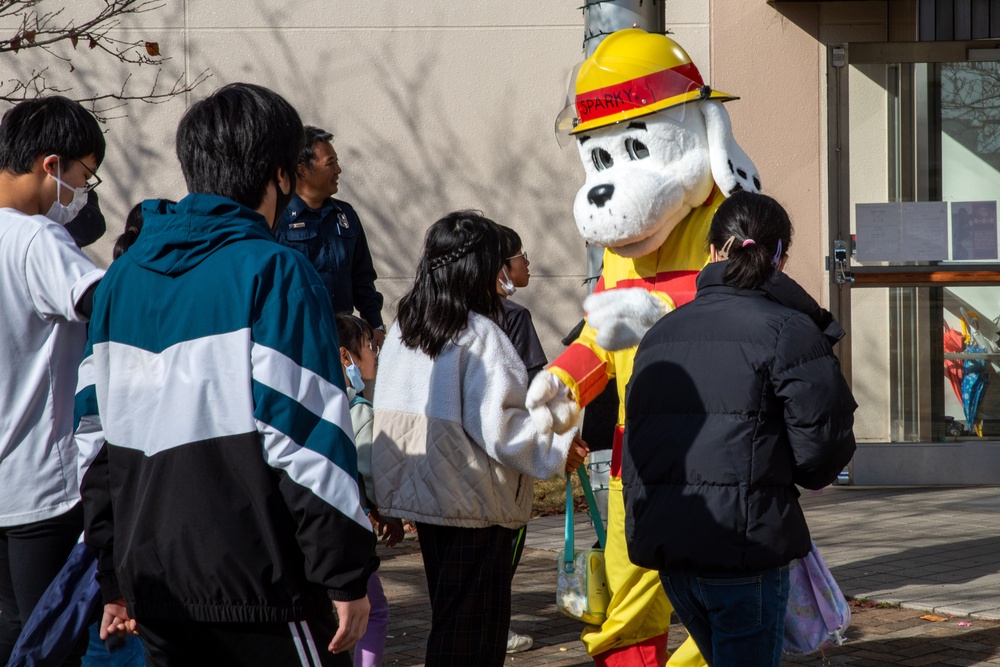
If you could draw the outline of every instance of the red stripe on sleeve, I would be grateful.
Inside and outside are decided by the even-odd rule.
[[[561,369],[575,379],[578,385],[577,390],[579,394],[578,399],[581,406],[585,406],[600,394],[607,384],[608,380],[604,362],[586,345],[579,343],[573,343],[551,365]]]
[[[615,289],[628,288],[641,288],[651,291],[667,293],[678,307],[693,300],[696,292],[696,281],[699,271],[690,270],[688,271],[674,271],[660,273],[653,277],[624,279],[616,282]]]

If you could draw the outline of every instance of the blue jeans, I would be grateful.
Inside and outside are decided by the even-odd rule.
[[[661,571],[660,576],[666,592],[679,618],[695,641],[710,667],[780,667],[789,584],[788,567],[784,566],[759,572],[724,573],[689,571]]]

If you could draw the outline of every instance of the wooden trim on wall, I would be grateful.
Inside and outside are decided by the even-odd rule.
[[[895,287],[948,286],[1000,285],[1000,268],[994,265],[990,267],[970,267],[966,270],[944,269],[932,266],[918,267],[852,267],[854,278],[853,287]]]

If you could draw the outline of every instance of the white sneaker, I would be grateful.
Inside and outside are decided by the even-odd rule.
[[[514,633],[513,631],[509,631],[508,634],[507,647],[506,651],[508,654],[521,652],[529,650],[533,644],[533,640],[531,636]]]

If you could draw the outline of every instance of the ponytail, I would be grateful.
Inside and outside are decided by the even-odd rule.
[[[770,279],[791,245],[792,226],[787,213],[777,201],[765,195],[742,191],[734,194],[721,204],[712,221],[709,233],[709,242],[717,249],[718,257],[729,261],[723,276],[723,283],[737,288],[750,289],[758,288]]]
[[[141,202],[133,207],[128,214],[124,232],[116,239],[113,250],[113,259],[116,260],[130,248],[134,244],[138,237],[143,226],[144,220],[141,208],[142,204]]]
[[[142,201],[133,207],[127,215],[124,232],[116,239],[113,249],[113,260],[116,260],[128,250],[136,241],[141,232],[144,225],[144,217],[142,211]],[[177,204],[172,200],[162,200],[169,204]]]

